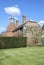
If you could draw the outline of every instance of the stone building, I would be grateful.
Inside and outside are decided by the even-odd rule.
[[[27,45],[34,45],[36,43],[38,46],[40,44],[41,40],[41,29],[40,25],[36,22],[31,20],[26,20],[26,16],[23,16],[23,24],[20,24],[20,23],[17,19],[16,24],[15,26],[14,22],[14,18],[10,18],[10,23],[6,31],[6,36],[9,37],[20,37],[18,36],[23,37],[21,36],[26,37],[27,37]]]
[[[39,45],[41,41],[41,29],[40,25],[36,22],[32,20],[30,20],[26,21],[26,16],[23,16],[23,22],[26,23],[23,27],[23,36],[26,37],[27,37],[27,44],[30,45]]]

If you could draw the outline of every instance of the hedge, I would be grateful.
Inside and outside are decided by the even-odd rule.
[[[15,48],[22,47],[26,47],[27,43],[27,38],[25,37],[0,37],[0,48]]]

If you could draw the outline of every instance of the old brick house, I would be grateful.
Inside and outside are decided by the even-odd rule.
[[[20,23],[17,19],[16,24],[15,26],[14,22],[14,18],[10,18],[10,23],[8,27],[7,26],[6,35],[8,37],[20,37],[18,36],[23,37],[21,36],[26,37],[27,37],[27,44],[30,45],[34,43],[34,42],[38,44],[39,42],[40,44],[41,39],[40,35],[41,36],[40,34],[41,28],[39,24],[37,22],[30,20],[27,21],[26,18],[26,16],[23,16],[23,24],[20,25],[19,23]],[[33,41],[36,40],[38,41]],[[37,37],[38,35],[38,39]]]

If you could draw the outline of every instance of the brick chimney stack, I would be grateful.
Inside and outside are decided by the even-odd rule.
[[[20,21],[18,20],[16,20],[16,26],[19,26],[20,25]]]
[[[26,21],[26,16],[23,16],[23,23],[27,22]]]

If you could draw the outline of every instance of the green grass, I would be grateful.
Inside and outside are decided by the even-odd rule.
[[[19,48],[7,49],[0,49],[0,65],[44,65],[44,47],[28,47],[26,48]]]

